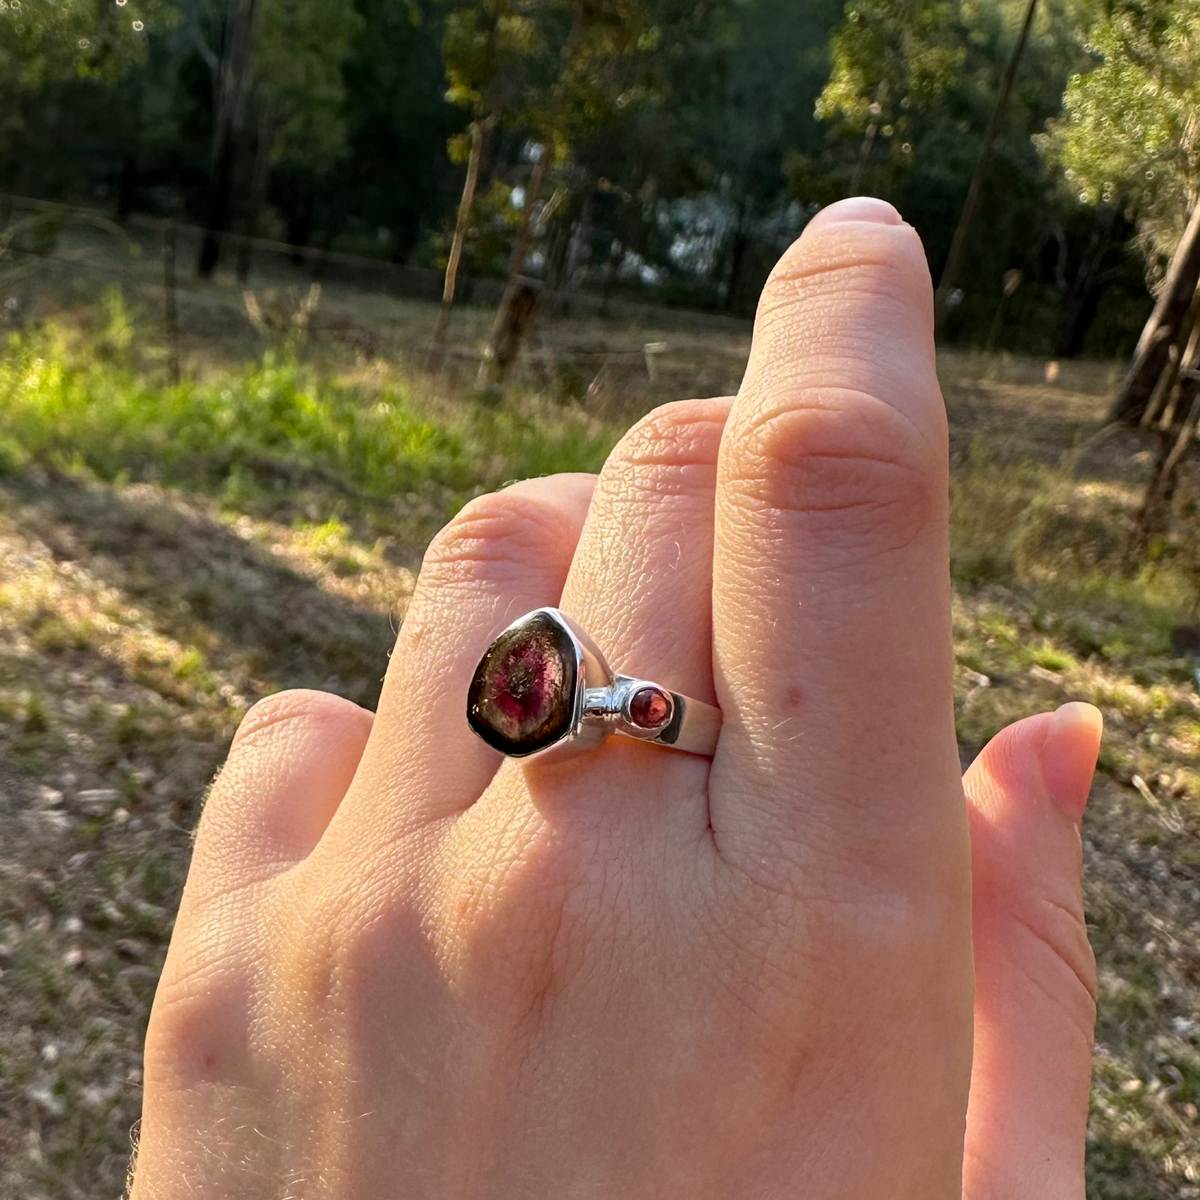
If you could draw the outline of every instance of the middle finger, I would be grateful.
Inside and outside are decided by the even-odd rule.
[[[591,636],[614,672],[647,679],[710,704],[715,703],[711,667],[711,600],[714,497],[718,451],[731,399],[719,398],[665,404],[638,423],[618,444],[602,470],[564,590],[560,608]],[[644,846],[665,823],[678,823],[689,838],[707,829],[705,794],[708,760],[617,736],[581,759],[510,765],[509,781],[520,779],[524,787],[500,788],[510,802],[527,806],[530,797],[544,815],[569,812],[572,822],[601,823]]]

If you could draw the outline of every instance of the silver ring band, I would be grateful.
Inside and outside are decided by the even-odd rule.
[[[596,748],[612,734],[711,758],[715,750],[721,726],[720,709],[646,680],[613,673],[598,648],[578,625],[556,608],[540,608],[521,617],[496,637],[481,658],[468,689],[467,718],[471,729],[489,745],[510,757],[563,757]]]

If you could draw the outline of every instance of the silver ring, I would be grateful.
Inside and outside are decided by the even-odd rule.
[[[524,615],[502,632],[488,647],[475,670],[468,693],[467,718],[471,729],[491,747],[510,757],[561,757],[597,748],[611,733],[710,758],[714,753],[721,726],[721,710],[646,680],[613,673],[599,650],[583,630],[556,608],[540,608]]]

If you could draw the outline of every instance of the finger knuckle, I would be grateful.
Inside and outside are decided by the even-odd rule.
[[[561,544],[568,531],[565,516],[552,506],[527,497],[498,492],[485,494],[469,502],[434,538],[426,552],[421,571],[423,584],[443,586],[474,582],[482,577],[502,576],[509,572],[522,572]]]
[[[874,551],[907,546],[929,525],[944,503],[943,469],[926,443],[903,414],[890,405],[865,394],[816,389],[756,414],[739,433],[736,452],[730,465],[731,483],[749,507],[800,521],[809,542],[826,543],[833,549],[852,550],[866,543]]]
[[[270,695],[257,702],[247,711],[238,728],[234,741],[235,746],[277,737],[282,728],[290,732],[297,727],[316,727],[339,721],[370,721],[370,714],[351,702],[332,694],[310,689],[292,689]]]
[[[177,951],[174,946],[155,996],[147,1031],[145,1051],[147,1070],[163,1081],[193,1085],[198,1079],[220,1077],[240,1055],[249,1020],[252,993],[246,948],[232,943],[229,934],[222,938],[193,936]]]
[[[1052,960],[1056,960],[1069,971],[1078,987],[1074,989],[1094,1009],[1098,994],[1097,970],[1082,911],[1048,898],[1043,898],[1040,902],[1025,908],[1013,906],[1012,915],[1017,924],[1034,943],[1049,951]]]
[[[909,225],[823,225],[793,243],[774,267],[764,288],[759,316],[780,304],[789,304],[801,292],[808,300],[814,291],[826,288],[841,291],[850,286],[893,302],[898,298],[910,305],[917,284],[919,294],[930,291],[929,272],[920,238]]]
[[[728,408],[728,403],[720,400],[680,401],[660,406],[639,421],[622,438],[610,456],[606,469],[608,477],[635,474],[655,482],[695,467],[711,469],[715,465]]]

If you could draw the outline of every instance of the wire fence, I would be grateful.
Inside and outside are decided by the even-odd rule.
[[[17,329],[51,316],[93,312],[114,287],[137,314],[140,338],[151,344],[169,379],[257,356],[265,344],[299,333],[310,350],[362,360],[394,359],[419,369],[428,366],[442,285],[441,272],[364,256],[230,235],[224,247],[223,266],[210,281],[197,278],[195,268],[203,231],[193,225],[135,215],[119,221],[100,211],[0,193],[0,328]],[[538,314],[514,380],[569,397],[601,397],[609,390],[657,394],[735,390],[748,352],[750,323],[744,319],[641,302],[618,294],[577,290],[541,293]],[[467,380],[475,371],[504,287],[503,280],[470,275],[460,278],[444,369]]]

